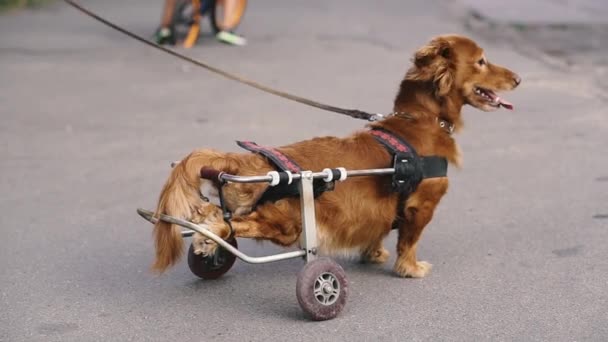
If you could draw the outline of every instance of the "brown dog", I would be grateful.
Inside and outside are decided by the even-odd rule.
[[[458,129],[462,126],[461,111],[463,105],[468,104],[488,112],[503,107],[512,109],[512,105],[496,95],[496,91],[513,90],[521,81],[514,72],[488,62],[483,51],[474,41],[462,36],[448,35],[436,37],[416,52],[413,60],[414,64],[407,72],[394,102],[394,113],[387,118],[369,125],[387,130],[409,142],[421,156],[444,156],[451,164],[460,165],[460,152],[451,134],[452,128]],[[336,185],[334,191],[324,193],[315,202],[319,249],[327,253],[354,248],[367,262],[382,263],[388,259],[389,253],[383,246],[383,240],[389,232],[397,211],[398,194],[390,192],[390,176],[350,178]],[[251,153],[226,153],[205,149],[192,152],[174,168],[160,195],[157,212],[200,223],[221,237],[228,238],[229,230],[214,199],[218,194],[214,183],[199,178],[201,167],[207,167],[238,175],[263,175],[275,169],[264,156]],[[286,247],[298,243],[301,231],[300,199],[295,197],[262,204],[251,210],[268,185],[263,183],[249,184],[232,183],[225,186],[224,193],[227,206],[235,215],[231,223],[236,237],[264,239]],[[296,143],[277,149],[299,164],[303,169],[317,171],[327,168],[344,167],[349,170],[391,167],[392,163],[391,155],[366,129],[344,138],[322,137]],[[448,188],[448,178],[424,179],[406,201],[400,225],[397,250],[398,256],[393,269],[399,276],[425,277],[432,265],[416,259],[417,243],[424,228],[431,219],[435,208]],[[155,227],[156,260],[153,268],[161,272],[178,261],[184,249],[179,226],[158,222]],[[199,235],[194,237],[195,252],[207,255],[213,253],[217,245]],[[203,201],[201,194],[210,198],[211,202]]]

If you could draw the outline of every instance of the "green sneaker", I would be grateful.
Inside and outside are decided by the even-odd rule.
[[[175,44],[175,38],[170,28],[167,28],[159,27],[157,31],[155,33],[153,38],[156,43],[160,45],[168,44],[173,45]]]
[[[247,42],[245,38],[237,35],[231,32],[225,31],[221,31],[216,34],[216,38],[220,41],[231,45],[242,46],[246,45]]]

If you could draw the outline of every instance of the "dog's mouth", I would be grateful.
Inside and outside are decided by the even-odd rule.
[[[505,100],[500,97],[492,90],[480,87],[474,87],[474,91],[477,96],[483,103],[488,105],[492,107],[498,108],[503,107],[509,110],[513,110],[513,105],[509,102]]]

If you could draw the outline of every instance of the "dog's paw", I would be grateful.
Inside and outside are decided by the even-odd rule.
[[[406,264],[401,264],[398,260],[395,266],[395,271],[398,275],[402,277],[421,278],[425,277],[430,271],[433,265],[424,261],[419,261],[414,264],[416,265]]]
[[[218,245],[213,241],[209,239],[206,239],[205,241],[199,244],[195,245],[194,250],[194,254],[199,255],[203,255],[201,256],[206,257],[214,255],[217,249]]]
[[[236,216],[244,216],[252,212],[252,207],[250,206],[240,206],[235,209],[234,214]]]
[[[361,261],[365,263],[370,263],[381,264],[386,262],[389,258],[390,254],[388,250],[383,247],[379,249],[369,252],[362,254]]]
[[[221,208],[220,208],[213,204],[208,202],[203,202],[196,208],[196,212],[201,219],[201,223],[207,221],[214,221],[221,217],[222,213]]]
[[[195,233],[193,236],[192,247],[193,245],[193,251],[195,255],[201,255],[205,257],[213,255],[216,251],[218,245],[213,240],[209,239],[198,233]]]
[[[204,257],[211,256],[215,254],[217,250],[218,244],[213,241],[209,239],[204,243],[201,253]]]

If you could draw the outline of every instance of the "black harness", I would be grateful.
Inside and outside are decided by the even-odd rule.
[[[414,192],[422,180],[428,178],[446,177],[448,163],[446,158],[437,156],[418,156],[414,148],[404,140],[387,130],[379,128],[374,128],[370,132],[378,142],[382,144],[393,157],[393,166],[395,170],[392,180],[392,191],[399,193],[396,216],[392,224],[392,229],[398,229],[405,219],[404,214],[405,203],[410,194]]]
[[[446,177],[448,164],[446,158],[435,156],[426,156],[420,157],[412,146],[404,140],[390,132],[384,129],[374,128],[370,132],[375,139],[383,145],[393,157],[393,166],[395,170],[392,181],[392,188],[394,192],[405,193],[406,196],[414,192],[421,181],[426,178]]]

